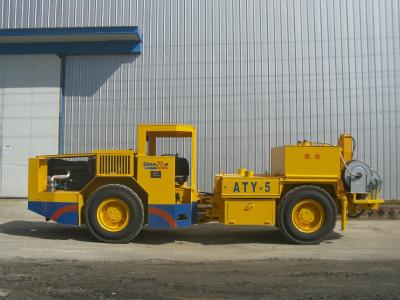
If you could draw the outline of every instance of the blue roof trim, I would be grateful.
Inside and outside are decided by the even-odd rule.
[[[0,29],[0,54],[101,54],[126,53],[141,53],[143,49],[142,46],[142,39],[138,26],[132,26],[128,27],[88,27],[66,28],[46,28],[24,29]],[[50,40],[45,37],[58,37],[57,40]],[[103,37],[114,36],[113,39],[108,40]],[[88,41],[82,40],[82,37],[88,36]],[[74,40],[74,36],[79,36],[78,40]],[[64,36],[69,38],[64,41]],[[38,38],[37,42],[34,37]]]
[[[138,26],[121,26],[119,27],[79,27],[57,28],[34,28],[24,29],[26,28],[18,29],[0,29],[0,37],[11,36],[37,36],[60,35],[83,35],[106,34],[137,34],[140,41],[142,41]]]
[[[108,41],[104,42],[63,42],[41,43],[10,43],[0,44],[0,54],[106,54],[129,53],[136,53],[138,54],[142,52],[142,46],[140,42],[124,41]]]

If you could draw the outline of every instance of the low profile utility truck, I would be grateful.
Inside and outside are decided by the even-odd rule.
[[[356,141],[348,134],[341,134],[336,145],[303,141],[296,144],[276,147],[271,150],[271,171],[261,175],[241,167],[236,174],[221,173],[215,176],[213,193],[201,193],[196,186],[197,162],[196,151],[196,129],[190,125],[139,125],[137,129],[138,150],[99,150],[82,154],[44,155],[29,159],[29,183],[28,208],[50,220],[65,224],[86,226],[96,240],[104,242],[125,243],[135,238],[144,226],[151,228],[174,228],[191,226],[192,224],[216,221],[227,225],[276,226],[289,241],[299,244],[312,244],[320,242],[333,231],[339,213],[341,217],[342,230],[346,227],[347,216],[357,215],[362,209],[377,209],[382,200],[378,198],[382,182],[378,174],[365,163],[352,157]],[[157,155],[157,146],[167,138],[191,139],[191,157],[187,158],[169,154]]]

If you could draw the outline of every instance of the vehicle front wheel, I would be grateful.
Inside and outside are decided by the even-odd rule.
[[[85,222],[92,235],[99,241],[111,243],[126,243],[135,238],[142,228],[144,217],[144,210],[142,202],[135,192],[123,185],[115,184],[111,184],[100,187],[92,193],[85,203]]]

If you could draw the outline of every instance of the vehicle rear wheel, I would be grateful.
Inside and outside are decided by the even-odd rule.
[[[318,243],[329,235],[333,231],[336,221],[336,206],[331,196],[323,189],[316,186],[308,185],[304,185],[293,189],[286,193],[279,203],[278,218],[278,225],[285,237],[291,242],[299,244],[314,244]]]
[[[125,186],[117,184],[110,184],[101,187],[92,193],[85,203],[85,222],[92,235],[99,241],[111,243],[126,243],[132,240],[142,229],[144,217],[144,210],[142,202],[135,192]]]

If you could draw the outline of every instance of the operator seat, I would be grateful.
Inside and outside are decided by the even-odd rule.
[[[175,158],[175,182],[179,184],[180,185],[187,181],[189,176],[189,163],[187,159],[176,155]]]

